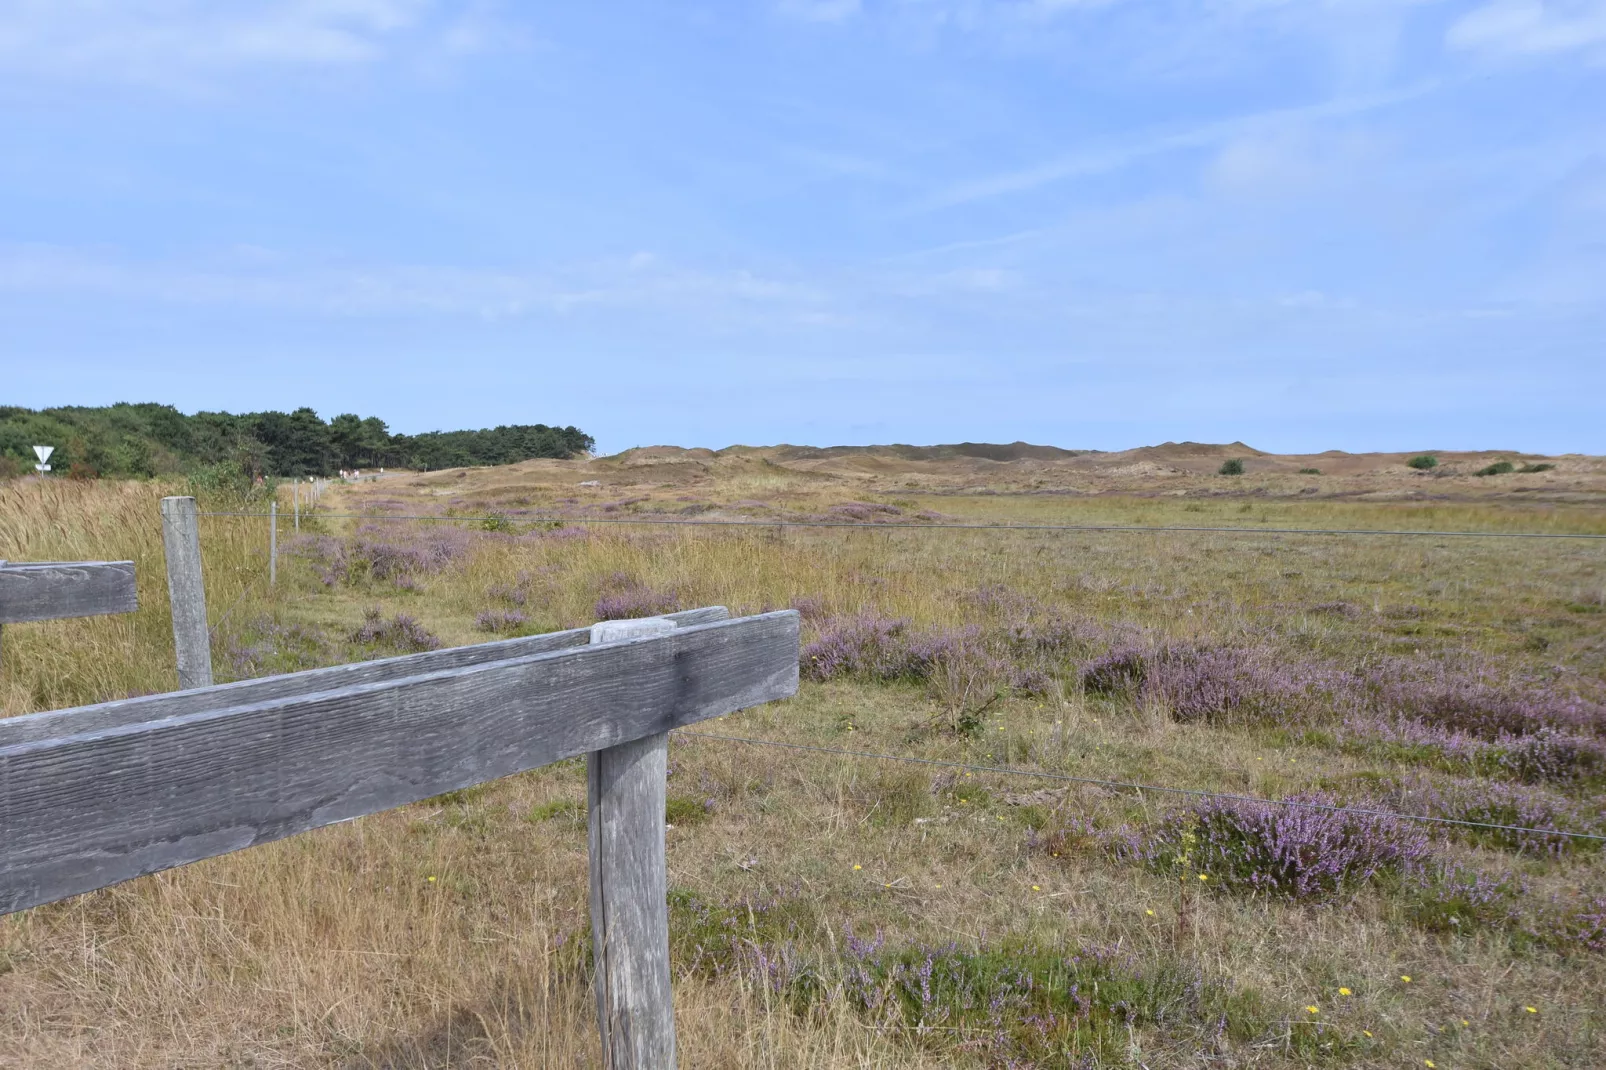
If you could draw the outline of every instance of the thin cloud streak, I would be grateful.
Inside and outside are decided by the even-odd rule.
[[[1267,111],[1212,122],[1191,128],[1150,136],[1097,151],[1064,156],[1037,166],[998,174],[949,187],[914,204],[906,214],[922,214],[1031,191],[1064,180],[1116,171],[1145,158],[1180,150],[1220,144],[1250,133],[1287,123],[1347,117],[1383,109],[1430,94],[1442,87],[1440,82],[1428,82],[1400,90]]]

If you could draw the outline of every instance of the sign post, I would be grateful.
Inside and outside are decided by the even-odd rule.
[[[33,449],[38,459],[36,466],[36,471],[41,474],[51,471],[51,467],[47,462],[54,450],[53,446],[33,445]]]

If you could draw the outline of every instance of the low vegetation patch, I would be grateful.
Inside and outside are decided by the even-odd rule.
[[[406,614],[395,614],[386,620],[379,608],[371,608],[365,612],[363,622],[348,636],[351,642],[372,651],[394,652],[398,654],[420,652],[440,648],[440,640],[426,629],[414,618]]]
[[[1205,976],[1198,968],[1166,956],[1143,958],[1114,946],[1082,945],[1058,948],[1014,940],[976,947],[889,942],[879,933],[864,939],[849,929],[833,940],[820,931],[823,920],[794,891],[717,903],[686,893],[671,893],[677,959],[688,969],[714,975],[737,973],[764,989],[780,1005],[807,1019],[846,1006],[868,1027],[967,1065],[999,1066],[1124,1064],[1136,1032],[1194,1046],[1219,1041],[1244,1043],[1273,1034],[1278,1023],[1257,994]],[[1336,1034],[1298,1038],[1314,1052],[1342,1048]]]
[[[1431,856],[1428,839],[1418,826],[1389,816],[1315,809],[1310,805],[1289,805],[1208,798],[1169,815],[1149,831],[1131,834],[1121,852],[1162,872],[1173,874],[1207,889],[1277,896],[1297,900],[1326,898],[1365,885],[1381,875],[1405,873]],[[1289,802],[1336,807],[1331,797],[1314,794],[1292,797]]]

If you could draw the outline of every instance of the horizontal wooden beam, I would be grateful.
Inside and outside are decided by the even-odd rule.
[[[114,562],[23,563],[8,562],[0,566],[0,625],[66,618],[131,612],[137,609],[134,563],[130,561]]]
[[[663,636],[604,643],[142,721],[0,747],[0,914],[423,799],[794,694],[798,677],[799,625],[795,611],[780,612],[677,629]],[[230,701],[224,687],[196,690]]]
[[[106,729],[120,725],[180,716],[192,713],[408,677],[587,645],[591,631],[588,627],[322,668],[221,685],[0,719],[0,747]],[[717,605],[666,615],[682,627],[728,619],[728,609]]]

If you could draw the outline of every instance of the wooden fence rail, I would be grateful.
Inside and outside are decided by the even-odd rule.
[[[130,561],[108,562],[0,562],[0,625],[97,615],[132,612],[137,609],[134,563]]]
[[[574,757],[590,754],[593,928],[598,942],[598,993],[605,1059],[613,1069],[673,1066],[673,1026],[668,1005],[667,914],[663,873],[664,742],[670,729],[796,694],[800,626],[793,610],[731,620],[718,607],[646,622],[618,622],[576,630],[0,720],[0,915]]]

